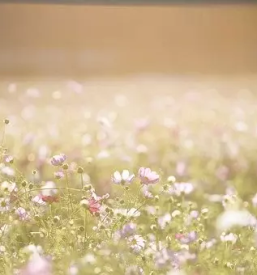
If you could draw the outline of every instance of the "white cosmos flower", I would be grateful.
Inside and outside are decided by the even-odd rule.
[[[135,208],[128,209],[122,208],[118,208],[120,209],[114,209],[114,214],[117,214],[115,215],[119,214],[129,217],[136,217],[140,216],[141,212],[140,214],[140,211]]]
[[[15,182],[9,181],[11,182],[5,181],[1,183],[1,189],[4,191],[8,191],[10,193],[14,191],[17,191],[17,187]]]
[[[138,235],[135,235],[128,238],[128,239],[130,246],[133,251],[133,252],[138,253],[145,247],[145,243],[146,241],[142,236]]]
[[[238,238],[238,237],[237,235],[232,233],[226,234],[223,232],[220,237],[221,241],[224,242],[232,242],[230,243],[235,244]]]
[[[226,231],[235,226],[241,226],[239,227],[250,226],[256,226],[256,218],[247,211],[245,210],[228,210],[224,212],[217,218],[216,222],[216,226],[217,230],[222,232],[225,231]]]
[[[119,171],[115,171],[112,177],[112,181],[117,184],[126,183],[130,184],[132,180],[133,180],[135,176],[134,174],[129,174],[131,173],[127,170],[124,170],[120,173]]]
[[[194,189],[194,185],[193,187],[192,183],[187,183],[183,182],[179,183],[177,182],[167,191],[171,194],[176,194],[174,195],[179,196],[183,194],[190,194]]]
[[[43,187],[42,188],[42,195],[45,196],[55,196],[57,193],[58,192],[56,188],[55,190],[56,186],[56,184],[55,183],[51,181],[47,181]]]

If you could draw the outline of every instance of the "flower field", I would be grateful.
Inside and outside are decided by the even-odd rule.
[[[194,275],[257,274],[257,148],[257,80],[245,84],[244,80],[223,81],[209,80],[201,81],[179,78],[169,79],[161,78],[156,81],[143,77],[125,81],[118,80],[66,81],[21,81],[0,83],[0,263],[0,274],[41,275],[61,274],[74,275],[123,275]]]

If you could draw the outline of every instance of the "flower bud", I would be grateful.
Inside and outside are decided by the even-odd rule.
[[[84,171],[85,170],[81,167],[78,167],[77,172],[77,173],[82,174]]]
[[[21,183],[22,187],[26,187],[28,183],[26,180],[23,180]]]
[[[56,224],[57,223],[60,221],[60,217],[58,216],[54,216],[53,220]]]
[[[66,162],[65,164],[62,165],[62,167],[64,170],[68,170],[69,166]]]

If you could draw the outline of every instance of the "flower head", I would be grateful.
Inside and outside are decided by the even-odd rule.
[[[128,239],[130,246],[133,252],[138,253],[145,247],[145,243],[146,241],[142,236],[138,235],[133,235],[135,236],[130,236]]]
[[[232,233],[227,234],[227,235],[223,232],[220,237],[221,241],[224,242],[232,242],[230,243],[235,244],[238,238],[238,236]]]
[[[128,170],[124,170],[120,173],[119,171],[115,171],[112,177],[112,181],[117,184],[130,184],[134,178],[135,176],[134,174],[130,174]]]
[[[132,223],[127,223],[129,224],[125,224],[119,232],[121,237],[126,237],[132,235],[133,235],[136,229],[136,224]]]
[[[61,154],[57,155],[54,155],[51,159],[51,164],[54,166],[61,166],[63,164],[66,159],[66,158],[65,154]]]
[[[192,231],[186,234],[176,234],[175,238],[176,236],[176,240],[177,239],[183,244],[187,244],[192,242],[196,240],[197,238],[197,233],[194,231]]]
[[[33,254],[28,263],[23,270],[22,269],[20,275],[52,275],[52,266],[50,261],[46,259],[39,255],[40,254],[34,253],[36,254]]]
[[[142,184],[153,184],[158,182],[159,180],[159,175],[154,171],[153,171],[149,168],[141,167],[138,172],[138,175],[140,179]]]
[[[183,183],[174,183],[174,185],[168,190],[170,194],[176,194],[174,195],[179,196],[183,194],[190,194],[194,189],[193,185],[191,183],[187,183],[181,182]]]
[[[15,212],[19,217],[20,220],[24,221],[29,220],[30,216],[29,214],[24,208],[20,207],[18,208],[17,208]]]
[[[101,205],[99,201],[94,199],[95,198],[90,198],[88,201],[89,211],[92,213],[99,213],[100,211]]]
[[[56,179],[60,179],[64,177],[64,173],[62,171],[58,171],[54,173],[54,176]]]

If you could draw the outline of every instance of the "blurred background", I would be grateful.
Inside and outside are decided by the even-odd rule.
[[[109,5],[13,4],[0,4],[0,117],[11,121],[4,131],[2,124],[0,131],[8,154],[14,155],[18,168],[24,173],[30,173],[34,168],[39,171],[38,180],[53,179],[53,172],[47,161],[53,154],[66,153],[69,161],[84,166],[93,184],[106,188],[113,170],[126,169],[136,171],[139,166],[150,166],[165,175],[174,175],[184,180],[197,180],[212,191],[214,186],[224,188],[227,180],[232,180],[245,196],[251,195],[257,174],[256,140],[257,134],[256,116],[257,112],[257,4],[204,4],[120,6]],[[188,166],[188,174],[181,176],[175,171],[181,162]],[[227,176],[212,176],[217,172]]]
[[[76,77],[85,78],[105,76],[110,77],[144,74],[181,75],[251,75],[257,73],[257,5],[251,4],[189,4],[157,6],[142,5],[138,6],[65,5],[49,4],[0,4],[0,77]]]

